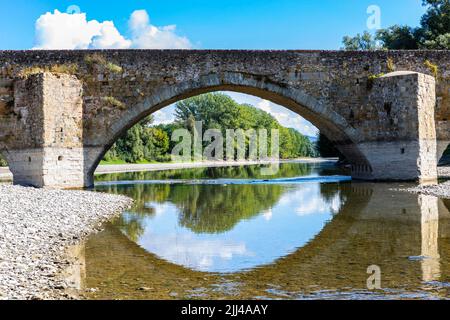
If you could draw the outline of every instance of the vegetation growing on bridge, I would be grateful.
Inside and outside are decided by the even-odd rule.
[[[7,162],[6,161],[2,156],[0,153],[0,167],[5,167],[7,166]]]
[[[120,66],[109,61],[102,55],[98,53],[94,53],[85,57],[85,61],[88,66],[92,68],[97,67],[101,68],[109,72],[114,73],[122,73],[124,69]]]
[[[203,130],[212,129],[220,129],[225,137],[226,129],[242,129],[246,130],[253,129],[268,129],[270,142],[270,131],[277,128],[280,132],[280,146],[281,158],[285,159],[303,157],[312,157],[316,156],[315,146],[309,139],[293,129],[284,127],[271,115],[250,105],[239,104],[226,94],[215,93],[202,95],[179,102],[176,106],[176,121],[166,125],[152,126],[153,117],[148,117],[129,130],[112,148],[105,157],[105,161],[109,162],[122,161],[132,163],[140,162],[165,161],[170,161],[170,152],[174,147],[176,143],[169,140],[173,131],[180,128],[186,129],[193,132],[195,121],[203,121]]]
[[[111,96],[105,96],[107,97],[102,97],[102,100],[106,106],[111,107],[119,108],[121,109],[125,108],[125,107],[124,103],[123,103],[116,98]]]
[[[430,71],[436,79],[438,78],[438,74],[439,70],[437,65],[435,64],[434,64],[428,60],[425,61],[425,65],[428,69],[429,68]]]
[[[43,66],[33,66],[25,68],[20,72],[20,76],[26,78],[32,75],[47,72],[55,73],[59,73],[73,75],[77,74],[79,66],[75,64],[53,64],[55,65]]]

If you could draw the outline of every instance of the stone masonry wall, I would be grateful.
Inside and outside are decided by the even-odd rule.
[[[366,52],[326,51],[245,51],[145,50],[105,50],[101,51],[0,51],[0,153],[39,146],[75,149],[81,147],[85,150],[84,172],[92,172],[104,154],[120,135],[144,117],[172,103],[204,92],[228,90],[251,94],[285,106],[309,120],[331,139],[360,172],[373,172],[365,145],[385,143],[381,150],[393,151],[405,149],[405,155],[411,150],[420,150],[417,125],[404,118],[405,109],[394,110],[394,105],[389,113],[385,104],[378,105],[380,95],[376,85],[382,75],[402,71],[411,71],[436,77],[436,108],[435,117],[438,141],[450,141],[450,56],[449,51],[388,51]],[[53,95],[54,100],[47,114],[26,114],[34,104],[39,104],[38,97],[28,99],[26,91],[36,92],[33,88],[40,81],[32,75],[44,72],[52,72],[46,79],[64,83],[59,92],[48,86],[49,92],[62,93]],[[64,94],[71,98],[79,88],[81,96],[77,96],[74,109],[57,107],[65,104]],[[44,116],[45,129],[42,133],[33,123],[40,120]],[[408,109],[413,105],[403,102],[398,105]],[[80,87],[74,91],[73,83],[79,81]],[[407,147],[400,147],[399,140]],[[430,65],[436,65],[437,73]]]
[[[64,75],[55,75],[47,73],[41,73],[16,83],[16,97],[14,111],[20,114],[20,123],[25,130],[16,143],[15,148],[8,149],[5,154],[14,176],[14,182],[18,184],[26,184],[35,186],[74,187],[83,186],[85,177],[84,170],[84,157],[82,121],[82,85],[74,76]]]
[[[436,135],[434,115],[435,105],[435,81],[433,77],[422,74],[410,72],[400,72],[387,75],[375,81],[373,90],[368,98],[368,108],[373,114],[372,120],[360,123],[361,130],[370,130],[370,127],[389,128],[389,130],[381,131],[370,139],[359,143],[358,146],[370,164],[370,168],[354,167],[354,176],[366,179],[385,180],[392,179],[395,172],[395,180],[413,180],[417,178],[423,181],[435,181],[437,177],[436,144]]]

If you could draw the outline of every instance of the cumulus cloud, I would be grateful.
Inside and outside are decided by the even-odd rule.
[[[55,9],[53,13],[48,12],[37,19],[35,27],[35,45],[34,49],[125,49],[129,48],[152,49],[178,49],[191,48],[192,46],[189,40],[185,37],[179,36],[175,33],[176,29],[175,25],[159,27],[152,25],[148,14],[145,10],[138,10],[133,12],[129,20],[129,29],[131,36],[131,40],[121,34],[115,26],[113,21],[108,21],[100,22],[96,20],[88,20],[85,13],[62,13]]]
[[[150,24],[150,19],[147,12],[144,10],[138,10],[133,12],[129,21],[129,25],[132,35],[132,47],[140,49],[148,48],[149,49],[160,49],[158,48],[175,49],[192,48],[190,41],[185,37],[181,37],[175,34],[176,26],[174,25],[159,27]]]
[[[154,124],[156,125],[165,124],[169,124],[175,121],[175,105],[171,105],[158,111],[153,114],[154,120]]]
[[[101,23],[95,20],[88,21],[85,13],[76,13],[74,14],[62,13],[56,10],[52,13],[48,12],[40,17],[36,22],[35,29],[35,49],[77,49],[100,48],[128,48],[132,43],[123,37],[115,27],[113,21],[106,21]]]

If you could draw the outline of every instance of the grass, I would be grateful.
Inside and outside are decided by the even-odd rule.
[[[390,73],[395,71],[395,65],[393,60],[390,56],[387,60],[387,68],[389,73]]]
[[[125,107],[124,103],[123,103],[114,97],[110,96],[106,96],[108,97],[102,97],[102,101],[107,105],[110,107],[114,107],[122,109],[126,108]]]
[[[45,66],[35,66],[24,68],[20,73],[21,76],[26,78],[32,75],[47,72],[74,75],[78,72],[78,65],[74,64],[53,64],[55,65]]]
[[[434,64],[428,60],[426,60],[424,64],[425,64],[425,65],[431,72],[436,79],[438,78],[438,66]]]
[[[367,89],[370,90],[373,88],[374,81],[379,78],[383,77],[385,74],[383,73],[379,73],[381,74],[373,74],[369,75],[367,83]]]
[[[99,66],[108,71],[112,73],[122,73],[124,69],[120,66],[111,62],[107,61],[105,57],[100,54],[96,53],[95,53],[85,57],[85,61],[87,65],[92,67],[95,66]]]

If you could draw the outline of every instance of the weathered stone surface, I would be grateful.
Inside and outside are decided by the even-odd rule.
[[[41,148],[81,148],[87,150],[80,159],[83,164],[83,179],[87,185],[90,176],[104,154],[120,135],[144,117],[176,101],[209,91],[228,90],[255,95],[287,107],[310,121],[332,140],[353,164],[355,177],[364,177],[368,179],[415,178],[427,179],[435,174],[430,168],[435,161],[431,154],[438,140],[439,150],[443,149],[444,141],[450,141],[449,51],[393,51],[383,52],[305,51],[206,51],[170,50],[107,50],[103,51],[30,51],[26,52],[0,51],[0,86],[6,94],[0,98],[0,152]],[[372,159],[376,150],[398,151],[391,156],[400,163],[407,155],[412,157],[408,169],[400,174],[393,168],[385,170],[390,154],[384,154],[385,164],[381,164],[378,158]],[[438,65],[436,86],[431,80],[432,71],[426,65],[426,61]],[[393,62],[396,73],[384,78],[374,76],[389,71],[388,61]],[[64,72],[72,75],[51,74],[29,75],[41,71]],[[405,148],[401,156],[396,153]]]

